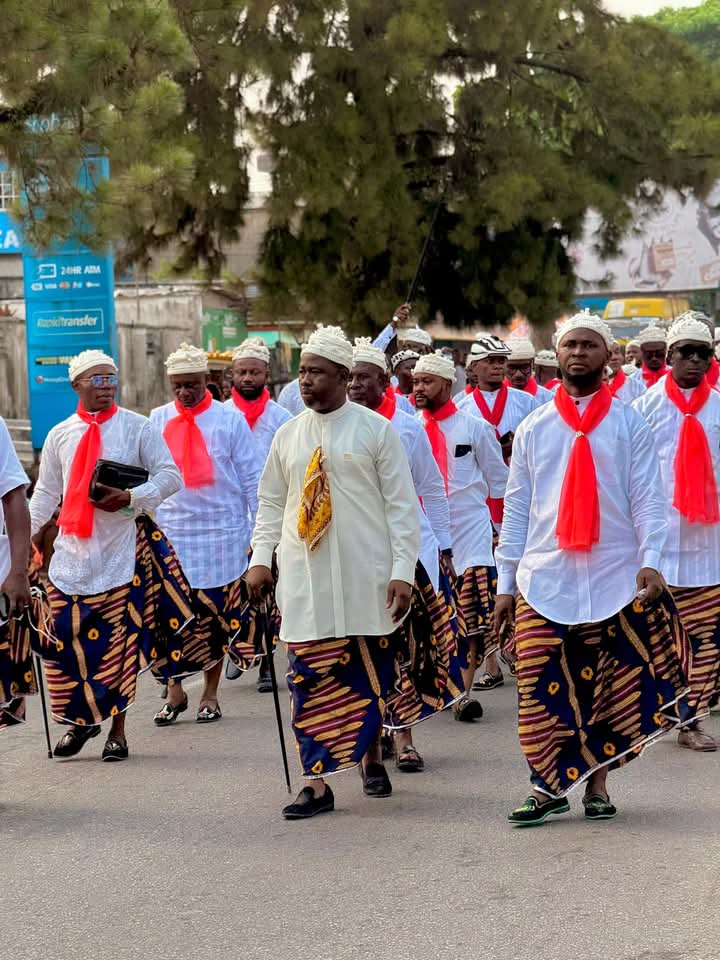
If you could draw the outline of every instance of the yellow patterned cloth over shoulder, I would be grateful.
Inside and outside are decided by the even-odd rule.
[[[310,551],[314,550],[326,532],[332,520],[332,505],[329,482],[324,466],[325,459],[321,447],[317,447],[313,453],[306,469],[298,519],[298,536],[305,541]]]

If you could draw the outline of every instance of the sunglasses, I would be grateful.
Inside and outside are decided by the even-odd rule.
[[[693,356],[697,356],[701,361],[707,361],[712,358],[713,352],[711,348],[704,345],[688,344],[675,348],[680,356],[685,360],[690,360]]]
[[[94,375],[88,378],[79,379],[79,382],[88,383],[94,388],[100,388],[106,386],[116,387],[119,382],[118,376],[114,374],[112,375]]]

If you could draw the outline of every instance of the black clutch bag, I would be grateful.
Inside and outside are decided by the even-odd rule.
[[[100,459],[96,463],[91,480],[89,494],[91,499],[100,499],[102,495],[96,492],[96,483],[117,489],[128,490],[140,486],[149,480],[149,472],[143,468],[112,461]]]

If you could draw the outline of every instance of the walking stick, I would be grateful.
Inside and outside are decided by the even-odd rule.
[[[270,623],[267,606],[267,601],[263,601],[264,615],[264,625],[265,647],[271,681],[277,726],[288,794],[292,794],[289,766],[283,729],[278,687],[274,659],[273,638],[271,634]]]
[[[37,653],[33,653],[33,660],[34,658],[36,672],[38,676],[38,683],[47,748],[47,754],[49,760],[53,758],[50,735],[49,720],[45,693],[44,680],[44,674],[42,664],[42,660]]]

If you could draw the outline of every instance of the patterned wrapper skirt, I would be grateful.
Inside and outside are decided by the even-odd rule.
[[[440,566],[440,591],[436,592],[422,564],[418,562],[410,614],[395,635],[398,641],[397,652],[400,675],[399,684],[388,696],[385,728],[391,730],[406,728],[437,714],[450,706],[465,695],[461,671],[463,664],[458,657],[458,627],[452,583],[444,562]]]
[[[678,703],[687,692],[687,640],[672,598],[666,592],[658,601],[645,607],[637,600],[604,622],[570,627],[544,619],[521,597],[517,598],[515,646],[519,703],[519,738],[531,771],[533,786],[553,797],[562,797],[600,767],[618,768],[643,752],[644,747],[679,724]]]
[[[31,578],[31,584],[35,588],[30,607],[20,618],[11,617],[7,622],[0,624],[0,730],[23,722],[25,718],[25,697],[35,695],[38,691],[37,678],[32,658],[32,648],[37,645],[36,639],[38,635],[37,628],[46,621],[48,612],[47,601],[44,591],[40,591],[38,578],[34,574]]]
[[[381,733],[387,697],[393,685],[396,672],[397,640],[395,635],[389,636],[332,638],[304,643],[287,645],[289,666],[287,677],[291,698],[291,719],[304,777],[317,778],[334,774],[358,765],[369,748]]]
[[[481,663],[484,659],[499,648],[499,640],[492,626],[497,584],[497,572],[495,567],[479,567],[468,568],[458,579],[456,587],[460,658],[464,667],[470,666],[470,648],[467,641],[471,640],[477,644],[477,662]]]
[[[82,725],[95,725],[127,709],[135,699],[137,676],[142,669],[151,665],[160,672],[175,673],[183,658],[185,644],[190,640],[193,617],[191,590],[169,541],[146,515],[137,519],[136,566],[132,582],[94,596],[66,595],[51,584],[48,591],[54,622],[54,642],[43,638],[41,648],[50,695],[53,716],[57,721]]]
[[[674,587],[669,588],[677,605],[682,623],[689,636],[691,649],[690,690],[688,697],[689,714],[695,721],[708,714],[710,706],[720,689],[720,586],[686,588]]]

